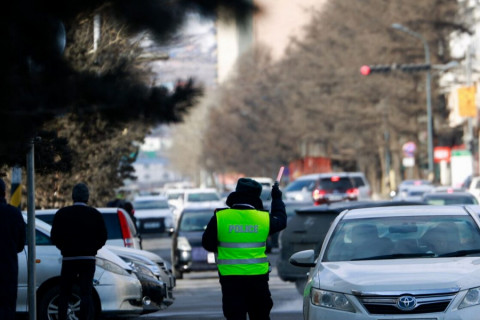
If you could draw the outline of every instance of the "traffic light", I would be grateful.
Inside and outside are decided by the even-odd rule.
[[[392,69],[392,65],[363,65],[360,69],[360,73],[365,76],[370,74],[373,73],[383,73],[390,72]]]
[[[404,72],[414,72],[430,70],[431,69],[431,65],[429,64],[403,64],[399,66],[400,67],[398,68]]]
[[[360,73],[365,76],[366,76],[372,73],[385,73],[393,71],[398,70],[409,73],[412,72],[417,72],[426,71],[431,69],[431,64],[403,64],[399,65],[395,64],[389,65],[363,65],[360,69]]]

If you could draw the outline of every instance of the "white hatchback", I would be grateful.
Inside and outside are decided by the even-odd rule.
[[[303,310],[305,319],[373,320],[418,319],[444,320],[463,319],[477,319],[480,312],[480,206],[401,206],[397,207],[383,207],[347,210],[340,214],[332,224],[327,234],[319,256],[315,257],[313,250],[297,252],[289,259],[292,264],[305,267],[312,267],[304,292]]]

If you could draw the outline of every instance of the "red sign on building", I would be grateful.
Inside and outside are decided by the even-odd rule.
[[[451,152],[451,148],[449,147],[442,146],[438,147],[435,147],[434,150],[434,162],[438,163],[442,161],[450,162]]]

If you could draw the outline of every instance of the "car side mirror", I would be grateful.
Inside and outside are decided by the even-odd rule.
[[[300,267],[315,267],[316,263],[315,262],[315,254],[314,250],[309,249],[311,250],[306,250],[298,252],[297,252],[290,257],[289,261],[292,265]]]

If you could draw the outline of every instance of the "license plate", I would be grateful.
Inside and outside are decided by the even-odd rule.
[[[339,201],[343,199],[343,196],[341,195],[328,195],[328,199],[331,201]]]
[[[192,249],[192,260],[195,261],[206,261],[208,252],[204,249],[200,247],[198,247]]]
[[[215,262],[215,254],[213,252],[209,252],[207,256],[207,262],[210,264],[214,264]]]
[[[158,222],[145,222],[143,226],[145,229],[149,229],[160,228],[160,223]]]

